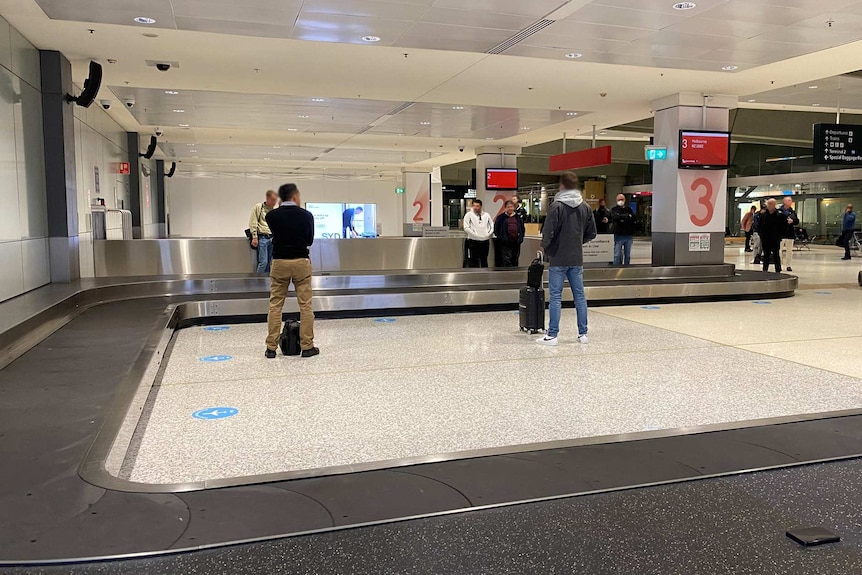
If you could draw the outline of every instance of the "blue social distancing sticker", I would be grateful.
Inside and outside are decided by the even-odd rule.
[[[195,419],[210,420],[216,420],[231,417],[236,415],[240,412],[237,408],[229,407],[214,407],[196,411],[192,415]]]
[[[832,295],[832,292],[826,291],[818,291],[814,293],[817,295]]]
[[[232,356],[228,355],[212,355],[214,356],[200,357],[200,361],[209,363],[213,363],[224,362],[232,360]]]
[[[752,302],[756,305],[770,305],[773,303],[769,301],[754,301],[756,302]]]
[[[379,318],[374,320],[377,323],[393,323],[397,320],[394,318]]]
[[[642,309],[647,310],[658,310],[662,309],[658,306],[642,306],[641,310]]]
[[[205,328],[205,331],[213,332],[217,332],[226,331],[230,329],[230,327],[228,326],[211,326]]]

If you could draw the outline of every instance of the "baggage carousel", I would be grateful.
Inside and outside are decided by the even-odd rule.
[[[397,471],[356,467],[330,476],[266,480],[249,485],[219,484],[152,486],[131,484],[110,474],[112,450],[131,440],[128,415],[140,410],[175,331],[187,326],[261,321],[267,310],[268,278],[253,275],[229,273],[89,279],[66,285],[53,284],[0,305],[0,380],[5,408],[0,419],[0,458],[3,462],[0,498],[6,512],[0,540],[0,564],[45,564],[194,550],[236,543],[444,513],[656,483],[671,482],[777,465],[776,461],[734,456],[706,473],[679,463],[692,453],[711,452],[717,444],[765,445],[779,437],[804,436],[833,441],[835,429],[860,425],[856,412],[709,428],[670,430],[549,445],[513,461],[505,448],[473,458],[439,457]],[[526,269],[507,270],[388,270],[384,272],[319,272],[314,278],[316,315],[337,318],[515,309]],[[788,275],[737,271],[732,265],[673,267],[588,268],[584,275],[590,305],[789,297],[797,287],[797,278]],[[551,481],[547,465],[522,463],[545,452],[575,462],[600,444],[608,461],[600,483],[572,485],[566,466],[559,467]],[[646,474],[616,463],[629,459],[633,439],[653,463]],[[814,448],[807,456],[780,462],[787,465],[824,458]],[[666,456],[656,461],[650,441],[661,441]],[[858,455],[851,444],[845,450],[828,452],[830,458]],[[471,496],[484,486],[495,485],[493,496]],[[299,311],[292,296],[284,309],[287,316]]]

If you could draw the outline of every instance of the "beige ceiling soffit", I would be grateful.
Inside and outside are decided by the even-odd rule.
[[[570,0],[551,13],[545,16],[545,19],[550,20],[563,20],[591,2],[593,0]]]

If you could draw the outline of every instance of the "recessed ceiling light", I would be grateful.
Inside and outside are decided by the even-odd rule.
[[[524,130],[528,130],[531,128],[527,127],[523,127],[520,129]]]
[[[382,39],[381,38],[376,36],[370,35],[366,35],[368,36],[363,36],[362,39],[363,41],[371,43],[378,42]]]
[[[279,149],[282,147],[280,146],[273,146],[273,149]]]
[[[729,65],[722,67],[722,70],[727,71],[733,71],[738,69],[738,66],[732,65]]]
[[[577,112],[569,112],[568,111],[567,116],[577,116]]]
[[[816,89],[819,87],[816,85],[811,85],[807,87],[810,89]]]
[[[135,23],[144,24],[152,24],[156,23],[156,20],[152,18],[146,17],[138,17],[134,18]]]
[[[571,59],[577,59],[582,57],[581,53],[572,52],[574,53],[569,53],[565,54],[565,57]]]
[[[491,137],[487,137],[484,139],[488,140],[492,140],[495,138]]]
[[[197,150],[189,150],[190,153],[197,153]]]
[[[463,110],[466,108],[463,106],[453,106],[453,109],[456,110]]]
[[[177,91],[167,90],[166,89],[165,94],[172,95],[176,95],[180,93]]]
[[[189,127],[189,124],[179,124],[179,128],[180,127],[186,128]]]
[[[294,128],[290,128],[289,127],[288,132],[297,132],[298,130]]]
[[[671,7],[676,10],[690,10],[695,8],[696,4],[693,2],[678,2]]]
[[[815,104],[811,104],[813,105],[811,106],[818,107],[822,105],[818,103],[814,103]]]
[[[751,103],[756,102],[756,99],[749,99],[748,102]]]
[[[315,102],[323,102],[326,100],[322,98],[313,98],[312,101]]]
[[[420,125],[430,126],[431,124],[431,122],[420,122]]]
[[[173,112],[178,113],[183,113],[186,111],[183,109],[174,109]]]
[[[299,115],[298,118],[303,119],[307,119],[311,116],[305,115]]]

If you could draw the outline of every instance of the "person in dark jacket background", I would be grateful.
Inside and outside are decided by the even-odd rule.
[[[762,214],[759,220],[759,232],[763,251],[762,260],[763,272],[768,271],[770,258],[774,257],[775,266],[776,272],[781,272],[781,261],[780,246],[782,239],[786,234],[786,230],[788,226],[786,215],[777,209],[777,203],[775,199],[768,199],[766,212]]]
[[[753,214],[752,223],[752,250],[754,254],[753,265],[761,265],[762,249],[762,243],[759,231],[760,220],[765,211],[765,206],[761,205],[759,209]]]
[[[845,251],[845,255],[841,260],[850,260],[851,256],[850,245],[855,231],[856,219],[856,214],[854,213],[852,204],[848,204],[846,207],[842,225],[842,240]]]
[[[792,260],[796,235],[796,228],[799,224],[799,219],[793,207],[793,200],[789,197],[784,197],[781,205],[778,209],[784,216],[787,224],[780,242],[780,246],[781,258],[785,265],[787,271],[792,271]]]
[[[597,234],[608,234],[610,230],[610,226],[612,217],[611,211],[606,207],[606,200],[603,198],[599,200],[599,207],[594,213],[594,217],[596,224]]]
[[[611,210],[613,226],[614,240],[614,265],[630,265],[632,247],[636,224],[635,215],[627,204],[625,195],[619,194],[617,197],[617,205]]]
[[[588,328],[587,305],[583,282],[583,245],[596,237],[596,227],[593,212],[585,202],[579,189],[579,178],[574,172],[566,172],[561,176],[559,191],[548,211],[543,229],[541,246],[550,262],[549,270],[550,314],[549,328],[546,335],[536,342],[545,345],[557,345],[561,312],[561,304],[564,281],[568,279],[573,295],[577,314],[578,334],[578,342],[586,345]]]
[[[494,227],[495,243],[495,261],[496,267],[519,267],[520,249],[525,237],[525,226],[522,218],[516,212],[516,206],[513,200],[505,202],[505,210],[496,218]]]

